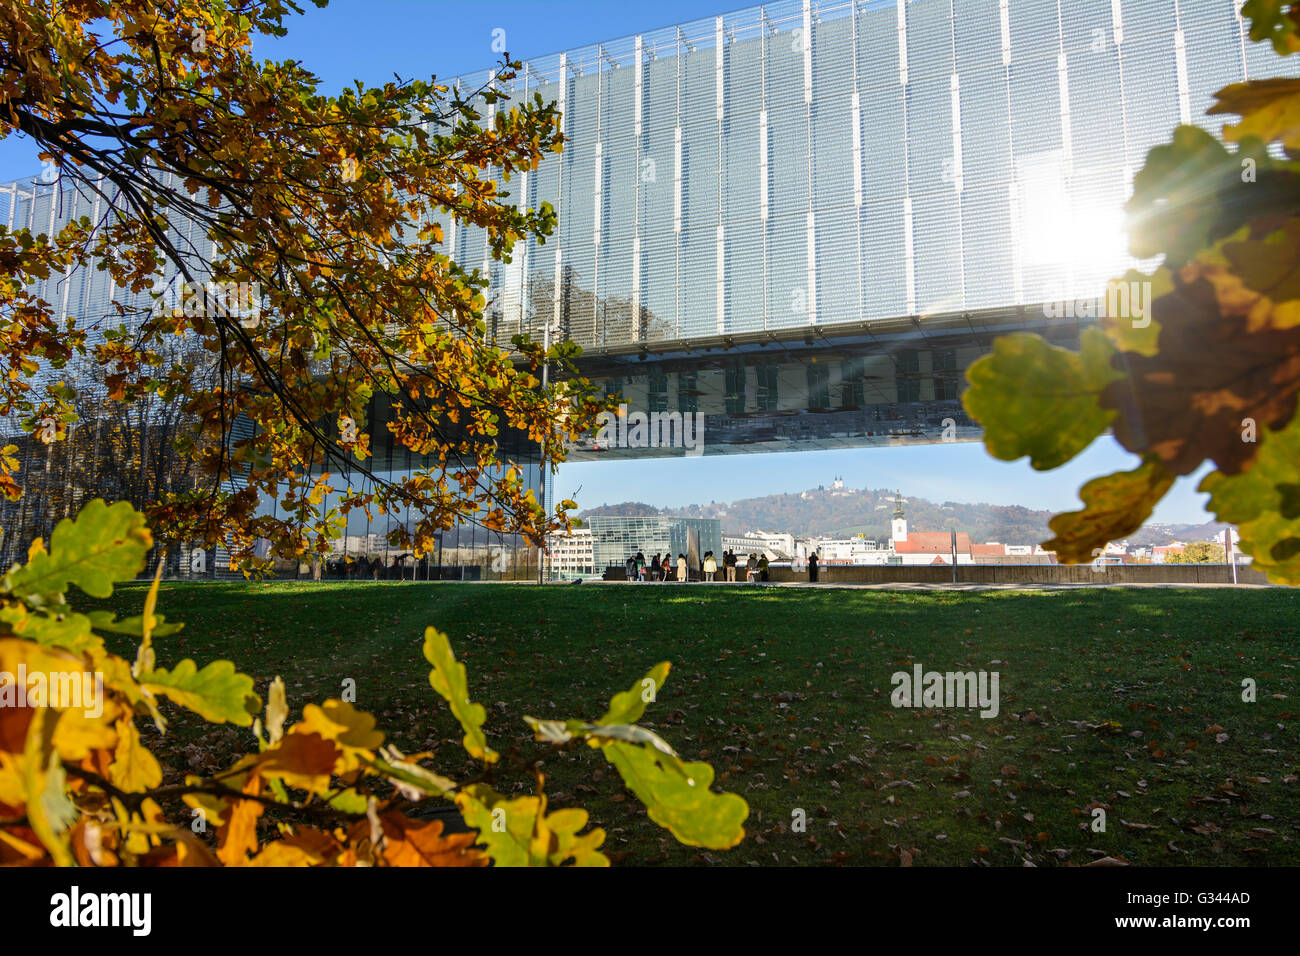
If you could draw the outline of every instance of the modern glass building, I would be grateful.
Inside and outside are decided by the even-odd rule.
[[[1219,129],[1225,118],[1204,116],[1215,90],[1243,79],[1297,74],[1297,64],[1248,39],[1238,0],[784,0],[527,61],[508,89],[514,96],[554,100],[564,114],[565,151],[505,186],[526,206],[550,201],[560,213],[559,236],[503,265],[486,263],[496,290],[492,311],[502,331],[535,328],[548,319],[587,349],[996,308],[1092,294],[1127,267],[1121,209],[1148,151],[1182,122]],[[453,226],[450,235],[463,262],[484,260],[482,234]],[[486,71],[453,81],[463,93],[494,82]]]
[[[447,223],[458,256],[491,275],[491,322],[503,337],[521,330],[540,338],[547,325],[585,348],[585,370],[638,411],[697,411],[707,415],[705,454],[978,438],[959,401],[966,369],[1001,332],[1027,328],[1070,346],[1087,320],[1046,316],[1043,304],[1096,296],[1135,263],[1127,254],[1122,207],[1148,151],[1184,122],[1218,131],[1226,118],[1205,116],[1215,90],[1247,79],[1298,75],[1300,61],[1249,40],[1238,0],[782,0],[526,61],[509,90],[514,98],[537,95],[560,104],[568,143],[563,154],[503,186],[525,205],[549,201],[559,210],[559,235],[501,265],[487,262],[480,233]],[[575,458],[675,454],[662,449],[598,448],[589,441],[574,449]],[[490,70],[454,80],[463,93],[494,82]]]
[[[595,574],[599,574],[612,566],[622,566],[628,558],[642,552],[648,562],[654,554],[670,553],[675,561],[678,554],[685,554],[698,572],[698,560],[709,550],[720,556],[722,552],[721,525],[719,519],[707,519],[658,516],[649,517],[591,516],[586,523],[591,532]]]

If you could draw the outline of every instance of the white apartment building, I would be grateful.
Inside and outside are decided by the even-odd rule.
[[[796,552],[796,542],[794,536],[788,533],[770,532],[755,530],[750,532],[747,536],[761,541],[765,550],[769,551],[769,558],[776,557],[793,557]]]
[[[864,536],[856,536],[852,538],[819,538],[808,541],[808,552],[816,550],[821,564],[834,565],[881,565],[890,563],[891,550],[879,547],[877,542]]]
[[[555,578],[600,577],[604,570],[595,568],[592,530],[588,528],[574,528],[569,535],[553,535],[547,538],[547,563],[549,576]]]
[[[747,555],[751,553],[765,554],[769,560],[773,560],[777,556],[769,550],[765,539],[752,535],[729,535],[723,534],[722,539],[723,550],[733,550],[739,555]]]
[[[769,560],[784,560],[796,556],[796,541],[792,534],[751,531],[742,535],[723,535],[722,541],[724,549],[730,549],[742,554],[759,553],[765,554]]]

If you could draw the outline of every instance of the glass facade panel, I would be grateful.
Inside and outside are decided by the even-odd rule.
[[[688,532],[693,531],[699,535],[699,556],[710,550],[719,556],[722,551],[720,519],[700,519],[659,516],[649,517],[591,516],[587,523],[592,535],[592,549],[595,573],[602,573],[609,568],[618,568],[639,552],[643,554],[648,565],[654,554],[671,553],[674,563],[679,554],[688,554]],[[693,577],[698,577],[699,567],[691,571]]]
[[[1300,75],[1300,61],[1275,56],[1266,44],[1244,43],[1234,0],[1009,0],[1005,33],[999,0],[781,0],[563,54],[566,76],[560,83],[560,55],[534,60],[512,89],[565,100],[568,146],[531,176],[530,191],[560,209],[560,235],[530,250],[530,270],[545,279],[558,254],[566,265],[562,329],[585,347],[636,348],[639,344],[1041,303],[1049,299],[1097,295],[1106,280],[1140,264],[1127,257],[1121,209],[1146,154],[1184,118],[1216,131],[1225,120],[1203,115],[1215,90],[1242,78]],[[521,295],[502,295],[504,330],[525,321]],[[1180,35],[1188,68],[1181,88],[1176,58]]]

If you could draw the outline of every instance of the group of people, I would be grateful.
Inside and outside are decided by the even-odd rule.
[[[765,553],[750,553],[743,563],[746,583],[767,582],[768,578],[769,561]],[[736,582],[738,578],[738,568],[742,567],[740,557],[732,550],[726,550],[722,557],[722,567],[726,582]],[[705,580],[712,581],[717,570],[716,560],[711,551],[705,554],[704,568]]]
[[[628,581],[647,582],[662,582],[671,580],[684,583],[690,580],[687,557],[680,553],[674,563],[671,553],[653,554],[648,564],[643,552],[639,551],[634,555],[628,557],[624,565]],[[750,553],[743,563],[746,583],[767,582],[769,563],[766,555],[761,553]],[[698,570],[700,580],[713,583],[719,570],[719,561],[712,550],[706,552],[700,561]],[[723,552],[721,566],[727,582],[736,582],[741,560],[733,550]]]
[[[643,553],[639,551],[633,556],[629,556],[625,563],[626,572],[628,580],[642,582],[649,581],[686,580],[687,574],[687,561],[685,555],[679,554],[675,567],[670,551],[660,556],[656,552],[648,563]]]
[[[372,558],[365,555],[314,561],[311,566],[311,573],[314,580],[321,580],[322,576],[343,579],[391,579],[406,580],[405,574],[408,569],[407,560],[413,557],[409,552],[394,556],[390,565],[378,556]],[[427,580],[429,576],[429,557],[426,553],[418,562],[411,562],[412,580]]]

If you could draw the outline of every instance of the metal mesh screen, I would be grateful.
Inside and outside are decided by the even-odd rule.
[[[559,240],[532,246],[497,291],[504,329],[539,331],[547,320],[585,347],[621,348],[647,342],[1021,304],[1097,294],[1104,282],[1134,265],[1124,250],[1122,206],[1148,150],[1184,121],[1219,130],[1224,120],[1203,115],[1215,90],[1244,78],[1297,75],[1300,65],[1248,40],[1234,0],[787,0],[533,60],[513,88],[560,101],[571,143],[530,177],[529,196],[560,209]]]

